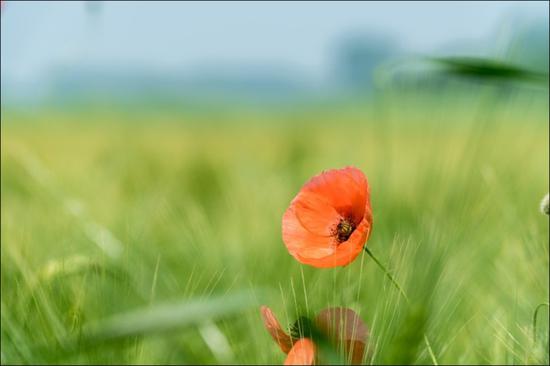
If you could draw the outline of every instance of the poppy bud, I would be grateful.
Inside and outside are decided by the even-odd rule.
[[[541,202],[540,207],[542,213],[548,215],[550,215],[549,198],[549,194],[548,194],[546,195],[545,195]]]

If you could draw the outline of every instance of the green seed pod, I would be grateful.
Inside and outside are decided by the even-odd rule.
[[[542,200],[540,206],[541,212],[547,215],[550,215],[549,196],[549,194],[546,194]]]

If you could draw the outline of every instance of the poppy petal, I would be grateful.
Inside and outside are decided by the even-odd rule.
[[[272,337],[278,344],[283,352],[287,353],[291,350],[292,346],[292,340],[290,336],[284,331],[270,308],[266,306],[261,306],[260,310],[264,324],[266,328]]]
[[[310,253],[310,254],[315,252],[316,248],[323,251],[323,255],[329,255],[333,253],[335,249],[334,239],[330,237],[325,237],[313,234],[311,231],[305,229],[300,221],[297,217],[295,212],[295,208],[292,204],[283,216],[282,225],[282,232],[283,240],[290,254],[296,257],[302,250]],[[306,256],[309,254],[302,254]]]
[[[367,178],[362,171],[356,168],[352,167],[347,167],[343,169],[344,172],[352,177],[359,187],[360,198],[361,202],[364,200],[366,209],[370,211],[370,190]]]
[[[334,244],[334,249],[331,254],[329,251],[325,251],[331,255],[323,257],[318,256],[323,253],[322,249],[315,249],[318,247],[312,247],[308,250],[303,248],[297,251],[293,254],[300,262],[320,268],[329,268],[337,266],[345,266],[351,262],[362,252],[364,244],[370,234],[370,224],[365,218],[355,230],[347,241],[338,245]],[[317,256],[311,255],[318,252]]]
[[[367,188],[366,179],[363,181],[359,176],[364,174],[356,168],[350,167],[342,169],[336,169],[328,170],[314,177],[303,186],[302,191],[316,193],[324,197],[329,204],[339,213],[343,216],[352,216],[355,223],[359,223],[363,216],[367,200]]]
[[[357,313],[351,309],[340,307],[334,307],[322,310],[316,317],[315,320],[320,329],[339,340],[347,340],[360,341],[366,343],[369,333],[367,327]]]
[[[366,348],[366,343],[360,341],[356,341],[348,340],[344,342],[345,351],[347,355],[347,359],[349,360],[351,364],[355,365],[359,365],[363,363],[363,359],[365,358]]]
[[[323,196],[310,192],[301,192],[293,202],[295,209],[296,216],[304,228],[316,235],[328,237],[334,235],[336,228],[342,217],[326,200]]]
[[[335,251],[336,250],[332,247],[307,247],[299,250],[298,253],[299,256],[302,257],[314,259],[318,259],[325,258],[332,255]]]
[[[313,365],[315,361],[315,347],[314,342],[307,338],[302,338],[297,341],[289,352],[287,357],[283,365]]]
[[[320,330],[324,332],[331,339],[344,347],[349,360],[354,364],[360,364],[364,357],[365,349],[369,334],[368,329],[359,316],[352,310],[348,308],[335,307],[322,310],[317,316],[315,321]]]

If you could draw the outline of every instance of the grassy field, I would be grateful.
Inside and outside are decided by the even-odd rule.
[[[549,299],[549,220],[539,212],[539,202],[548,189],[548,93],[498,95],[489,89],[473,88],[465,97],[453,94],[384,93],[365,103],[355,102],[278,108],[173,109],[154,107],[2,110],[1,163],[1,363],[283,363],[284,356],[262,325],[258,305],[270,305],[285,326],[304,313],[313,314],[328,306],[347,306],[359,313],[370,329],[369,354],[364,363],[433,363],[422,337],[427,335],[438,363],[548,364],[548,308],[542,306],[533,330],[534,310]],[[366,253],[345,268],[318,269],[301,265],[289,255],[281,240],[281,216],[303,183],[323,169],[354,165],[366,172],[371,188],[375,226],[367,245],[390,270],[412,301],[408,305]]]

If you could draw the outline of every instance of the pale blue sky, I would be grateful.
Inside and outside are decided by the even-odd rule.
[[[405,49],[414,53],[429,53],[451,42],[483,40],[497,33],[509,17],[521,12],[529,16],[548,17],[548,2],[305,2],[108,2],[103,2],[99,18],[90,17],[83,2],[8,2],[1,14],[1,75],[3,82],[22,84],[39,82],[54,65],[87,65],[111,67],[135,67],[156,70],[183,69],[208,64],[258,64],[281,65],[312,77],[323,77],[328,70],[330,49],[342,36],[357,31],[373,31],[391,36]]]

